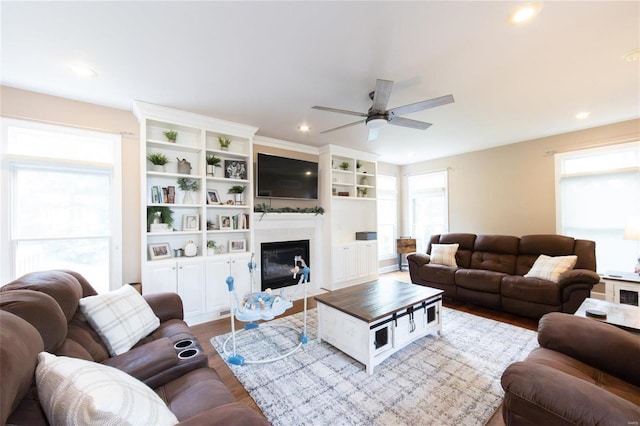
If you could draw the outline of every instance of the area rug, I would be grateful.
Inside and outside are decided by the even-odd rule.
[[[363,365],[326,343],[316,341],[316,309],[308,310],[307,330],[309,341],[292,355],[277,361],[262,364],[228,365],[271,423],[276,426],[311,425],[482,425],[492,416],[502,400],[503,392],[500,383],[501,374],[510,363],[523,359],[537,344],[537,332],[443,307],[443,336],[426,336],[407,346],[378,365],[371,376],[366,373]],[[302,312],[270,322],[270,326],[236,333],[236,352],[250,361],[274,357],[277,352],[284,353],[296,345],[302,325]],[[227,335],[211,338],[212,346],[226,359],[222,347]],[[295,330],[271,325],[291,325]],[[232,351],[231,340],[226,349]]]

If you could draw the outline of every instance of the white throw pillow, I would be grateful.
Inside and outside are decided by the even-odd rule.
[[[80,308],[89,323],[100,336],[112,356],[124,353],[130,349],[142,338],[146,336],[159,327],[160,322],[144,298],[131,286],[126,285],[119,289],[105,294],[82,298],[79,302]]]
[[[430,263],[439,264],[449,266],[457,266],[455,255],[458,249],[459,244],[432,244],[431,247]]]
[[[534,264],[528,273],[523,277],[544,279],[549,281],[558,282],[560,275],[574,267],[577,261],[577,256],[573,255],[552,257],[545,255],[540,255],[536,260]]]
[[[140,425],[174,425],[179,421],[158,395],[142,382],[115,368],[101,364],[80,359],[56,356],[42,351],[38,356],[38,363],[35,374],[39,399],[50,424],[55,425],[84,425],[95,424]]]

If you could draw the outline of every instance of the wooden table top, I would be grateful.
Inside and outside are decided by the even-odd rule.
[[[603,319],[592,317],[588,317],[637,332],[640,331],[640,307],[624,304],[614,303],[602,300],[590,298],[586,298],[574,315],[586,317],[586,309],[593,309],[606,312],[607,317]]]
[[[438,289],[397,281],[378,280],[373,282],[356,285],[314,296],[315,300],[359,319],[370,323],[393,313],[427,300],[441,296],[443,291]]]

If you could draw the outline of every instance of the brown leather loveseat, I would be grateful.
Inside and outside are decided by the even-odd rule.
[[[141,390],[151,395],[152,403],[159,403],[179,424],[269,425],[267,421],[250,407],[236,402],[215,371],[208,367],[208,358],[182,318],[182,301],[176,294],[166,293],[143,296],[159,322],[158,327],[125,352],[115,355],[85,317],[80,308],[80,299],[97,294],[90,284],[76,272],[59,270],[30,273],[0,288],[0,422],[19,425],[42,425],[54,423],[42,397],[37,369],[44,359],[79,364],[78,371],[84,369],[110,373],[115,371],[119,378],[135,377],[135,392],[123,386],[123,405],[132,404],[127,409],[133,412],[147,409],[126,400]],[[53,398],[60,398],[63,389],[55,389]],[[78,425],[87,421],[82,419],[73,419]],[[117,387],[112,399],[117,399],[119,391]],[[61,415],[69,408],[55,410]],[[43,355],[43,351],[56,356]]]
[[[507,425],[632,425],[640,423],[640,336],[593,319],[560,313],[545,314],[539,322],[538,339],[540,347],[533,350],[524,361],[514,363],[507,367],[501,378],[501,383],[505,393],[502,408],[503,419]]]
[[[575,312],[584,299],[589,296],[592,288],[600,279],[596,272],[595,242],[558,235],[531,235],[519,237],[496,235],[479,235],[464,233],[432,235],[426,253],[412,253],[407,256],[412,283],[443,289],[445,297],[533,318],[539,318],[546,313],[558,311],[569,313]],[[541,255],[551,257],[576,256],[575,265],[555,281],[527,276]],[[432,262],[432,248],[445,247],[458,244],[453,266]]]

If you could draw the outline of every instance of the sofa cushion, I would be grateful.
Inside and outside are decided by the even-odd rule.
[[[577,256],[573,255],[565,256],[558,256],[552,257],[545,255],[540,255],[533,265],[529,272],[523,277],[530,278],[537,278],[550,281],[557,283],[561,275],[567,271],[573,268],[577,260]]]
[[[471,257],[470,269],[487,270],[509,274],[513,274],[515,270],[516,259],[518,251],[519,242],[519,238],[511,236],[491,235],[481,235],[476,238],[474,246],[474,250]]]
[[[448,266],[457,266],[455,255],[458,249],[459,244],[433,244],[431,247],[430,263],[443,265]]]
[[[130,349],[141,339],[149,334],[159,327],[160,322],[144,299],[133,287],[126,285],[119,289],[105,294],[87,297],[80,300],[80,307],[87,320],[103,340],[112,356],[123,353]]]
[[[500,294],[501,280],[507,274],[492,271],[467,269],[458,269],[455,274],[455,281],[457,286],[477,291]]]
[[[58,357],[43,351],[38,356],[38,365],[36,369],[36,383],[40,400],[50,424],[133,424],[172,425],[178,423],[177,419],[155,392],[138,380],[114,368],[88,361],[65,357]]]
[[[431,254],[431,246],[434,244],[460,244],[456,253],[456,264],[460,267],[469,268],[471,260],[471,253],[473,249],[476,237],[476,234],[460,233],[451,233],[449,234],[436,234],[431,236],[427,249],[427,253]]]
[[[557,284],[550,281],[536,278],[528,278],[512,275],[507,275],[502,278],[501,287],[501,292],[502,296],[514,299],[545,305],[550,305],[558,307],[562,305],[562,301],[561,292]]]
[[[528,235],[520,237],[520,243],[515,275],[524,276],[530,269],[541,254],[549,256],[562,256],[576,254],[574,251],[575,241],[572,237],[550,234],[538,234],[534,235]],[[595,257],[595,245],[592,249]]]

